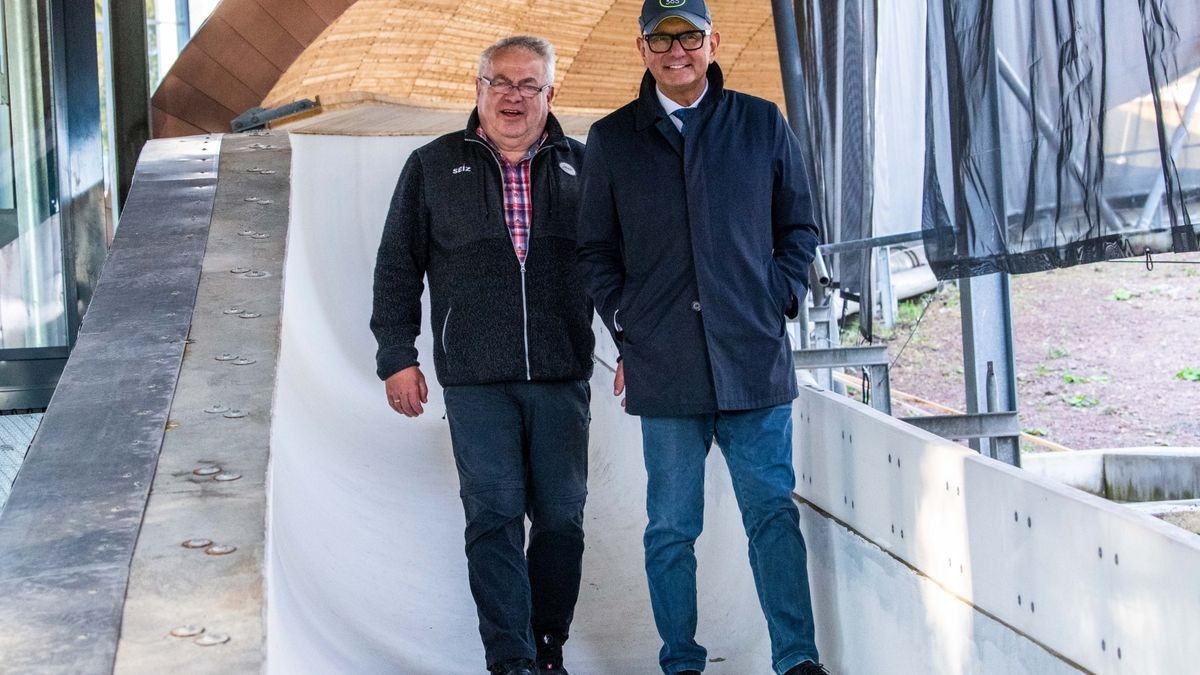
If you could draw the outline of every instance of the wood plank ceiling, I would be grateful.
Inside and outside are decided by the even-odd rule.
[[[230,120],[253,106],[273,107],[306,98],[320,98],[323,109],[330,110],[371,101],[442,110],[470,110],[474,99],[474,78],[479,52],[498,38],[520,32],[549,38],[558,49],[556,112],[592,118],[624,104],[634,96],[644,68],[634,47],[640,0],[624,0],[570,3],[526,0],[224,0],[181,54],[152,99],[154,137],[228,131]],[[723,38],[717,55],[730,86],[784,104],[770,5],[767,0],[710,0],[715,26]]]

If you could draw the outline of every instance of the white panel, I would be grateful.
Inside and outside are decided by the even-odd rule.
[[[1035,673],[1042,675],[1079,672],[1038,645],[977,610],[879,547],[846,530],[842,525],[810,507],[802,509],[802,523],[808,544],[818,640],[823,660],[839,674],[930,673],[957,675],[962,673],[997,674]]]
[[[1191,638],[1200,622],[1200,538],[1156,519],[994,461],[836,395],[807,386],[797,404],[797,471],[805,478],[801,495],[941,586],[1012,629],[1089,670],[1106,673],[1190,673],[1200,664],[1200,643]]]
[[[873,224],[875,236],[920,230],[924,174],[925,138],[925,49],[926,11],[925,0],[880,0],[877,4],[877,47],[874,101]]]

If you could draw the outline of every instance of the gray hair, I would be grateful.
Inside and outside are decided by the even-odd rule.
[[[534,54],[543,60],[548,82],[542,84],[549,84],[554,82],[555,72],[555,51],[553,45],[547,40],[540,37],[525,35],[518,35],[504,38],[491,45],[481,53],[478,66],[478,73],[481,77],[490,65],[496,53],[510,49],[523,49]]]

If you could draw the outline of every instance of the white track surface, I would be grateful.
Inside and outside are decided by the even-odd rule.
[[[431,397],[423,417],[408,420],[390,410],[374,370],[375,343],[368,329],[373,263],[391,191],[409,151],[429,139],[324,137],[293,135],[292,217],[288,242],[281,352],[273,417],[268,588],[268,670],[276,674],[483,673],[485,666],[474,607],[469,593],[463,547],[463,517],[440,389],[433,378],[428,331],[418,340]],[[572,674],[656,673],[659,642],[652,623],[642,568],[641,534],[644,523],[644,477],[638,423],[622,412],[611,394],[611,371],[598,364],[592,384],[594,401],[583,587],[567,652]],[[724,465],[715,451],[710,462],[705,533],[698,544],[702,623],[700,639],[719,661],[707,673],[769,673],[769,646],[747,563],[745,539]]]
[[[1200,539],[1143,515],[1000,464],[837,396],[805,388],[794,409],[799,492],[822,510],[802,506],[822,659],[841,674],[910,673],[1194,673],[1200,660],[1200,575]],[[268,672],[277,675],[483,673],[484,665],[464,564],[462,514],[440,390],[429,367],[430,401],[424,416],[413,421],[391,412],[373,369],[374,341],[368,329],[374,256],[394,182],[408,154],[424,138],[363,138],[292,135],[293,181],[281,345],[272,428],[268,588]],[[574,675],[655,674],[658,648],[642,571],[645,482],[638,425],[609,394],[611,344],[601,332],[594,380],[584,581],[566,658]],[[709,674],[770,674],[768,641],[748,570],[745,539],[723,462],[714,451],[707,474],[705,531],[698,543],[701,640],[709,649]],[[431,343],[426,333],[417,345],[426,356]]]

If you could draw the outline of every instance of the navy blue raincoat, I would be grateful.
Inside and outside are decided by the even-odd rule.
[[[790,342],[785,332],[785,315],[793,316],[806,291],[807,273],[818,241],[806,174],[798,142],[775,104],[724,88],[721,69],[714,63],[708,69],[709,88],[681,136],[657,100],[652,74],[645,73],[638,98],[592,125],[586,148],[577,243],[578,268],[599,314],[616,339],[623,358],[628,413],[646,416],[673,416],[762,408],[790,401],[798,395]]]

